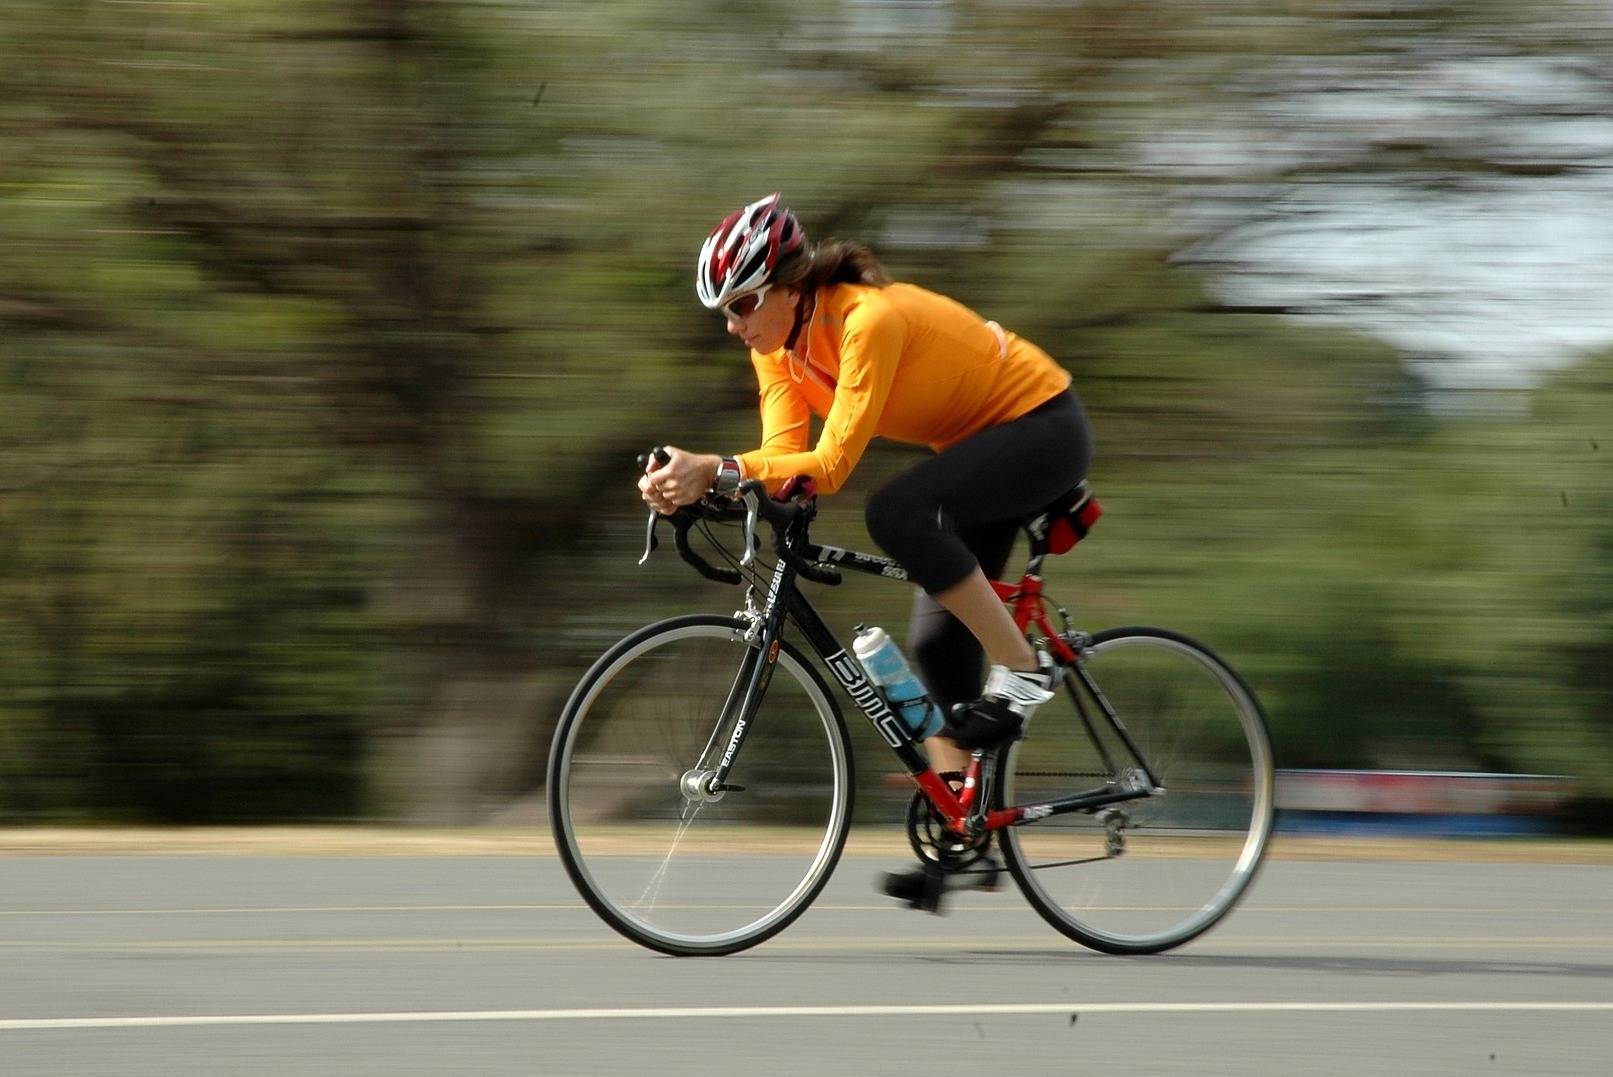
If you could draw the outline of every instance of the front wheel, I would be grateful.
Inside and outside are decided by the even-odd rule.
[[[1026,736],[1000,755],[997,787],[1003,804],[1035,806],[1092,790],[1149,792],[1089,811],[1057,814],[1000,832],[1007,865],[1031,904],[1054,928],[1088,946],[1109,953],[1152,953],[1178,946],[1211,928],[1233,908],[1254,878],[1272,829],[1274,798],[1273,756],[1261,709],[1245,682],[1211,651],[1183,635],[1152,628],[1121,628],[1095,635],[1080,665],[1065,672],[1064,692],[1038,709]]]
[[[824,886],[843,848],[850,822],[852,771],[844,720],[822,680],[791,644],[781,645],[764,694],[749,723],[723,789],[712,790],[709,777],[729,751],[744,689],[764,653],[744,641],[744,622],[722,617],[688,616],[653,624],[621,641],[597,661],[574,690],[557,728],[548,767],[548,805],[558,850],[569,876],[593,910],[620,933],[649,948],[675,955],[721,955],[744,949],[775,935],[802,913]]]

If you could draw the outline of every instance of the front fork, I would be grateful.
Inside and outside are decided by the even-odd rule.
[[[794,571],[781,561],[777,566],[765,608],[757,609],[753,591],[747,589],[745,610],[736,612],[736,619],[747,626],[739,638],[747,650],[734,679],[712,733],[696,765],[680,777],[680,787],[687,804],[715,803],[728,791],[743,792],[744,786],[730,784],[727,780],[772,677],[781,646],[785,604],[776,600],[781,591],[793,584]]]

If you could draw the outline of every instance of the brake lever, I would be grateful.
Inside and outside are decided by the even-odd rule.
[[[656,526],[660,514],[652,508],[649,513],[646,529],[644,551],[637,563],[640,567],[645,564],[653,551],[658,548],[658,540],[655,533]]]
[[[743,496],[746,504],[746,511],[744,525],[744,536],[745,550],[740,560],[740,564],[747,567],[753,562],[756,548],[755,529],[759,511],[758,494],[753,490],[747,490]]]
[[[659,514],[653,507],[649,513],[646,527],[644,552],[637,563],[640,567],[645,564],[652,552],[658,548],[658,541],[655,534]],[[646,468],[651,457],[664,466],[671,458],[663,446],[656,446],[647,454],[642,454],[637,458],[640,469]]]

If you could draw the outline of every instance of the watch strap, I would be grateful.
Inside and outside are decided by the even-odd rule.
[[[743,478],[743,472],[737,460],[732,457],[725,456],[721,458],[712,488],[717,493],[733,493]]]

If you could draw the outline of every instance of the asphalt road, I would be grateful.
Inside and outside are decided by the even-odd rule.
[[[1045,927],[1014,890],[961,896],[941,918],[892,907],[870,885],[886,858],[848,857],[816,907],[776,940],[736,957],[695,960],[659,957],[611,934],[575,896],[555,858],[515,856],[23,856],[6,858],[0,880],[0,1075],[615,1074],[883,1074],[891,1072],[1057,1074],[1603,1074],[1613,1071],[1613,866],[1444,860],[1273,860],[1243,907],[1211,935],[1167,956],[1116,959],[1084,950]]]

